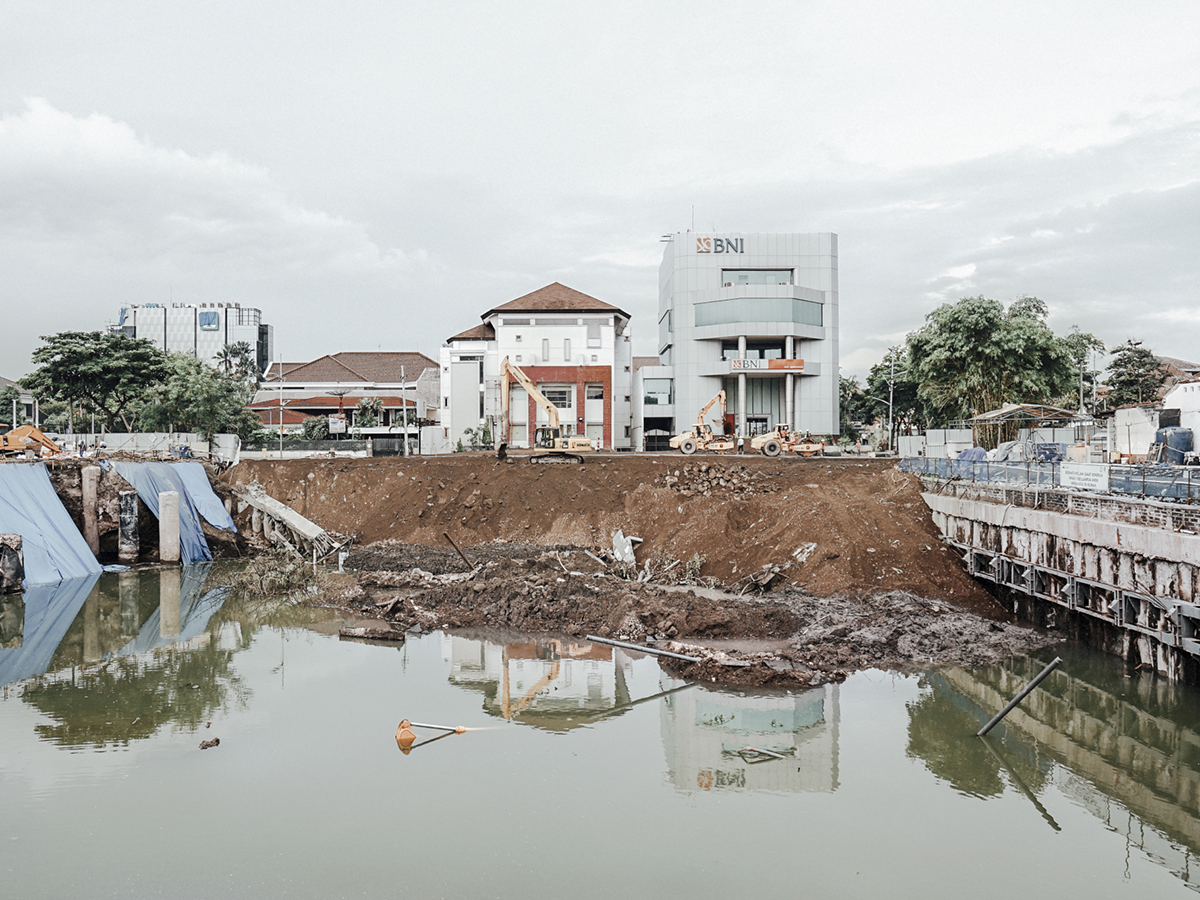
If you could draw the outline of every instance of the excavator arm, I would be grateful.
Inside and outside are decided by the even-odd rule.
[[[509,402],[508,375],[511,374],[533,399],[540,408],[545,411],[550,428],[557,430],[560,426],[558,410],[537,388],[529,377],[518,367],[509,362],[508,357],[503,357],[500,366],[501,394],[502,413],[506,424],[506,429],[509,428]]]
[[[719,403],[721,420],[723,427],[727,409],[727,397],[725,389],[721,389],[699,412],[697,420],[697,434],[704,432],[705,418],[715,404]]]

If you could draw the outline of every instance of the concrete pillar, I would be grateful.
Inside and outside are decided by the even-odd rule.
[[[93,555],[98,557],[99,551],[98,518],[98,494],[99,482],[102,472],[98,466],[87,466],[82,469],[82,495],[83,527],[84,537]]]
[[[121,635],[125,639],[131,638],[137,634],[139,626],[138,590],[139,586],[139,575],[131,570],[120,572],[118,584]]]
[[[164,637],[177,637],[180,633],[181,608],[180,587],[181,575],[180,570],[172,568],[160,570],[160,593],[159,606],[160,618],[159,627],[160,635]]]
[[[262,518],[262,532],[263,536],[267,541],[271,541],[275,530],[273,520],[268,516],[264,514]]]
[[[746,395],[747,376],[744,371],[738,374],[738,405],[737,410],[736,433],[740,435],[746,435],[746,412],[747,408]],[[740,335],[738,341],[738,358],[744,360],[746,356],[747,342],[745,335]]]
[[[140,538],[138,524],[138,496],[136,491],[122,491],[119,495],[119,527],[118,556],[120,563],[131,564],[137,561],[140,551]]]
[[[99,582],[96,583],[85,602],[83,610],[83,629],[82,660],[84,664],[98,662],[102,655],[99,632],[100,606],[100,599]]]
[[[252,509],[252,530],[254,534],[261,534],[263,530],[263,519],[264,517],[260,509],[256,507]]]
[[[180,554],[179,493],[174,491],[167,491],[159,494],[159,557],[161,562],[179,562]]]
[[[16,593],[23,590],[24,573],[23,562],[23,543],[21,534],[0,534],[0,594]]]
[[[800,426],[795,401],[795,375],[789,372],[785,377],[785,409],[784,414],[794,429],[799,430]],[[785,337],[785,358],[793,359],[795,354],[794,337],[789,335]]]

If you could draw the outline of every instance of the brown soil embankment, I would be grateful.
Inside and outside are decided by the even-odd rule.
[[[501,540],[537,545],[610,546],[612,533],[619,528],[646,541],[637,551],[641,561],[657,555],[687,561],[698,553],[704,560],[701,573],[727,584],[768,564],[783,565],[788,583],[816,596],[864,595],[897,590],[995,615],[997,603],[966,574],[959,558],[940,541],[915,481],[886,460],[765,458],[761,457],[597,456],[584,465],[532,465],[520,457],[501,464],[492,456],[463,454],[449,457],[394,459],[244,461],[221,477],[230,483],[260,482],[267,492],[328,529],[346,534],[360,532],[363,543],[389,540],[444,547],[443,530],[465,547]]]

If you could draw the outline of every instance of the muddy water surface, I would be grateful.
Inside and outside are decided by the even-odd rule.
[[[870,672],[806,693],[742,693],[672,680],[651,659],[588,643],[482,633],[426,635],[397,648],[338,640],[335,623],[318,611],[229,599],[216,572],[194,568],[181,574],[124,576],[32,592],[0,613],[0,879],[4,896],[456,897],[769,896],[851,897],[1182,897],[1200,881],[1200,703],[1197,692],[1144,676],[1128,677],[1106,658],[1078,651],[985,742],[972,734],[1041,664],[1024,658],[985,670],[939,670],[912,677]],[[416,745],[404,754],[394,736],[404,719],[479,729],[435,740],[439,732],[418,728]]]

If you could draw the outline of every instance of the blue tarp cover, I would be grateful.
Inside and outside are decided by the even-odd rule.
[[[0,533],[16,533],[22,536],[26,585],[54,583],[69,578],[78,578],[100,572],[101,568],[51,484],[45,464],[8,463],[0,465]]]
[[[114,462],[113,466],[119,475],[132,485],[141,499],[155,516],[159,515],[158,494],[165,491],[176,491],[180,496],[180,527],[181,561],[186,565],[212,560],[200,523],[200,515],[215,528],[236,531],[236,526],[220,501],[213,492],[205,470],[199,462]]]
[[[96,584],[99,577],[97,573],[80,578],[74,578],[54,584],[35,585],[28,588],[21,597],[24,604],[23,629],[21,646],[0,649],[0,685],[6,684],[43,674],[49,666],[54,653]]]

